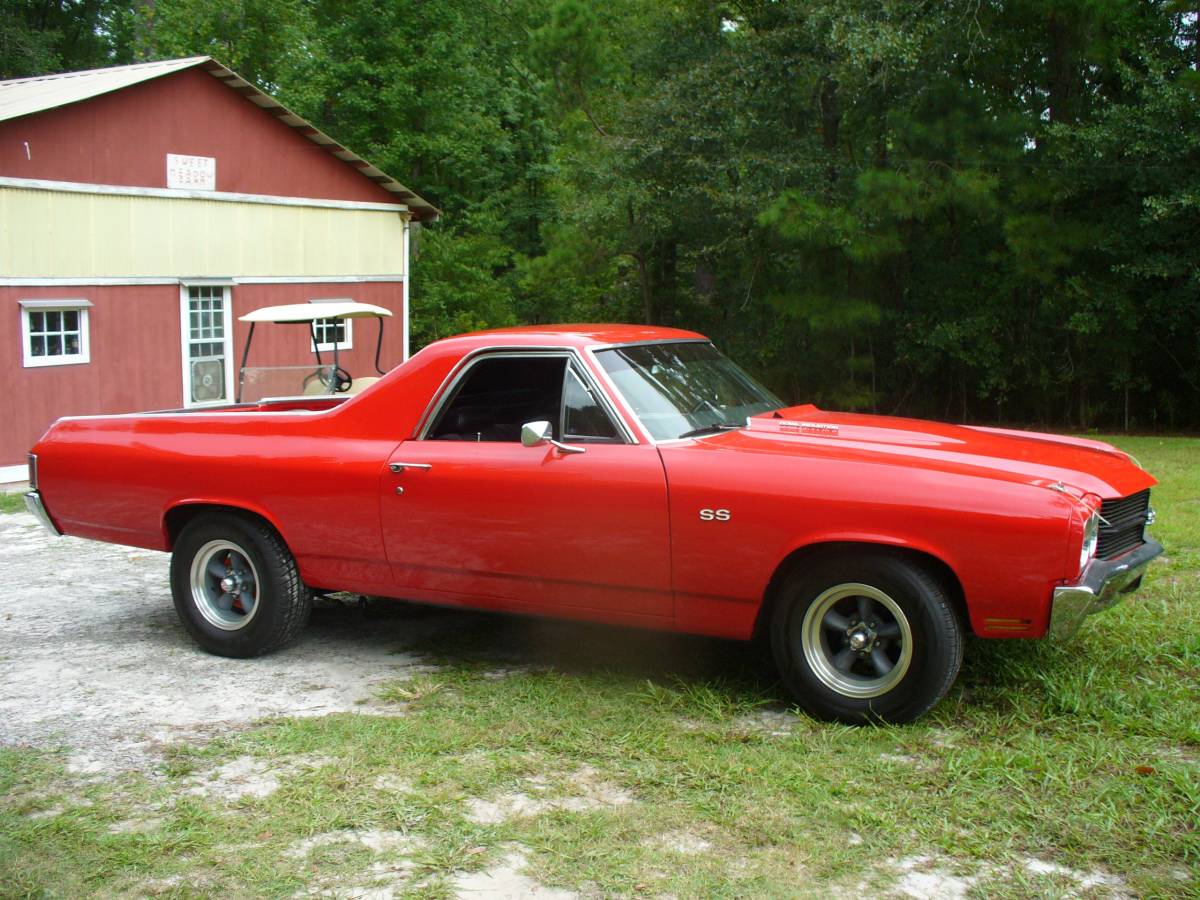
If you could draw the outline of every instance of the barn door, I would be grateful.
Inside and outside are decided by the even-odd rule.
[[[232,377],[232,329],[230,288],[225,285],[184,285],[181,300],[183,348],[183,394],[185,406],[189,406],[229,402]]]

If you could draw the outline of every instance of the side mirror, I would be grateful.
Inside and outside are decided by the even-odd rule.
[[[546,443],[550,444],[564,454],[580,454],[586,452],[586,448],[564,444],[552,438],[553,430],[551,423],[543,420],[526,423],[521,428],[521,443],[527,447],[535,447]]]
[[[525,423],[521,428],[521,443],[527,447],[534,447],[544,443],[552,441],[552,424],[547,421],[536,421]]]

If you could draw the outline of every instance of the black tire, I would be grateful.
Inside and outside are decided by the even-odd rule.
[[[309,619],[313,595],[301,580],[294,558],[279,535],[268,525],[248,516],[230,513],[202,515],[188,524],[174,544],[170,576],[175,608],[184,627],[205,650],[217,655],[234,658],[248,658],[267,654],[296,640]],[[223,588],[222,570],[230,582],[230,590]]]
[[[963,629],[942,583],[923,567],[897,554],[870,552],[863,555],[842,555],[800,564],[782,584],[770,626],[772,653],[785,686],[802,708],[819,719],[856,724],[875,722],[898,724],[915,720],[943,698],[958,675],[963,653]]]

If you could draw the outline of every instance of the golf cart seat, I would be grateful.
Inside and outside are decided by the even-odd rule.
[[[345,393],[349,395],[354,395],[380,380],[379,376],[366,376],[362,377],[354,378],[349,389]]]

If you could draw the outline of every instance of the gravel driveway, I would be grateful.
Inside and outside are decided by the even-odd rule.
[[[68,747],[75,771],[150,767],[158,757],[157,748],[166,743],[203,737],[275,715],[314,716],[349,710],[371,712],[377,686],[420,667],[417,657],[401,652],[401,620],[366,619],[347,609],[318,609],[298,645],[262,659],[228,660],[202,652],[178,624],[168,585],[168,554],[70,538],[52,538],[31,516],[22,513],[0,517],[0,603],[0,744]]]

